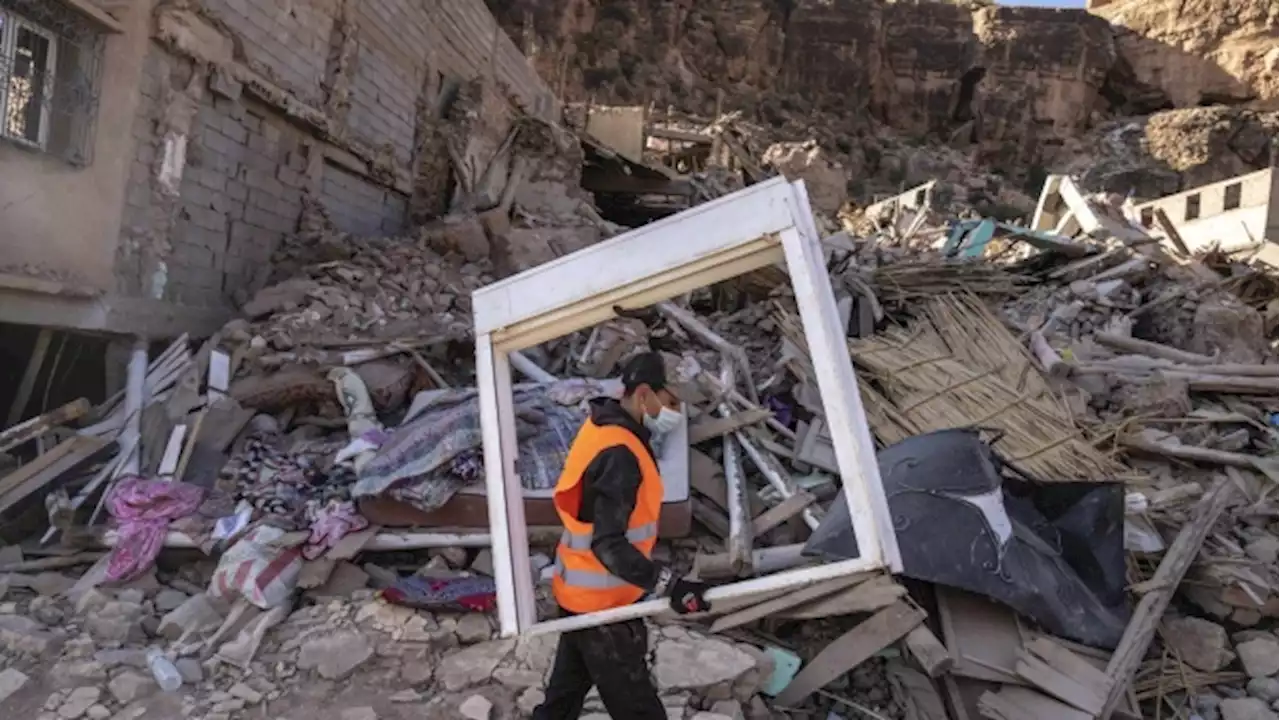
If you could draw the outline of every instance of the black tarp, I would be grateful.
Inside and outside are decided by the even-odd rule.
[[[1130,617],[1124,593],[1125,567],[1123,544],[1123,485],[1119,483],[1033,484],[1019,480],[973,429],[953,429],[912,437],[879,452],[878,463],[907,577],[975,592],[1005,604],[1052,634],[1099,648],[1114,649]],[[803,550],[806,555],[841,560],[859,556],[842,490]]]

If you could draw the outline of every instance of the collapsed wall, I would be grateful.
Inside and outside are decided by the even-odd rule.
[[[322,208],[339,230],[358,236],[393,234],[446,211],[462,196],[494,198],[506,183],[511,158],[499,152],[521,116],[554,120],[559,112],[553,96],[479,0],[444,0],[426,5],[405,0],[300,0],[284,5],[209,0],[160,4],[155,10],[140,86],[141,98],[132,128],[136,147],[115,270],[122,292],[188,306],[227,306],[250,295],[267,281],[273,253],[282,240],[296,232],[308,206]],[[460,191],[452,179],[452,164],[472,169]]]

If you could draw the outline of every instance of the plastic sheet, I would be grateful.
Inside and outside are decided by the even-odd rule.
[[[1122,484],[1060,484],[1041,486],[1002,477],[1003,464],[974,430],[952,429],[915,436],[882,450],[877,457],[907,577],[975,592],[1007,605],[1056,635],[1099,648],[1113,649],[1122,635],[1129,614],[1124,595],[1124,494]],[[805,545],[804,554],[834,560],[857,557],[858,551],[843,497],[835,498],[823,522]]]

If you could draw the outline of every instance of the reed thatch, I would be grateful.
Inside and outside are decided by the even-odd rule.
[[[1071,412],[1062,399],[1053,393],[1021,344],[979,298],[970,295],[944,294],[924,301],[918,317],[907,326],[892,327],[872,337],[849,342],[851,355],[861,374],[860,389],[869,424],[880,443],[887,446],[911,436],[937,430],[961,427],[988,428],[1004,432],[994,448],[1005,458],[1035,478],[1045,482],[1117,480],[1125,468],[1090,444],[1073,421]],[[780,307],[776,315],[783,332],[794,339],[800,328],[798,320]],[[793,363],[792,369],[803,378],[805,371]]]

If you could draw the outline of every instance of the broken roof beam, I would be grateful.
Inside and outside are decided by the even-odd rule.
[[[91,408],[87,398],[80,398],[41,415],[27,419],[0,432],[0,452],[4,452],[43,435],[58,426],[66,424],[87,414]]]
[[[1145,585],[1153,589],[1142,596],[1106,669],[1106,674],[1111,682],[1098,720],[1107,720],[1120,704],[1157,631],[1161,618],[1168,607],[1175,591],[1198,554],[1210,530],[1225,509],[1236,489],[1230,477],[1222,476],[1199,501],[1192,512],[1191,520],[1181,529],[1169,547],[1152,578]]]

